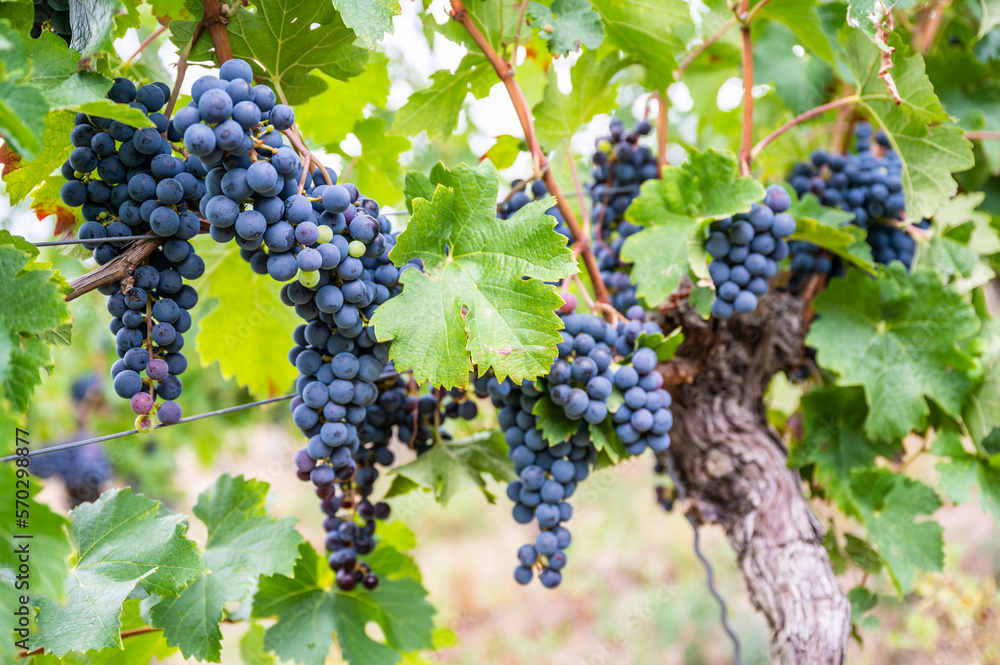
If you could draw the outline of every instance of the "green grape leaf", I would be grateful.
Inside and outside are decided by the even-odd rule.
[[[401,660],[402,653],[433,647],[433,608],[426,600],[426,590],[412,578],[383,580],[375,590],[347,592],[329,590],[333,577],[328,565],[307,543],[299,547],[300,557],[295,566],[293,578],[277,575],[260,579],[251,615],[256,618],[278,617],[278,622],[265,631],[264,646],[284,660],[292,660],[303,665],[324,665],[336,634],[342,657],[351,665],[393,665]],[[365,625],[372,621],[379,625],[386,642],[377,642],[367,635]]]
[[[243,665],[279,665],[277,658],[270,651],[265,648],[265,628],[257,622],[252,622],[240,642],[240,647],[239,651],[240,661]]]
[[[91,650],[84,653],[72,652],[60,658],[50,654],[34,656],[30,661],[31,665],[134,665],[158,662],[168,662],[176,650],[168,646],[160,632],[155,631],[141,634],[135,634],[124,640],[122,649],[111,649]],[[125,601],[122,609],[121,624],[121,631],[143,628],[147,625],[142,617],[141,602],[138,598]]]
[[[483,155],[482,159],[489,159],[498,169],[502,170],[508,168],[513,165],[517,157],[522,151],[526,151],[527,147],[525,143],[522,139],[509,135],[496,136],[496,143]]]
[[[541,432],[546,441],[552,446],[560,444],[576,433],[584,423],[580,420],[574,420],[565,415],[564,409],[553,402],[546,390],[535,403],[531,413],[537,417],[535,425]]]
[[[194,514],[206,525],[208,534],[202,560],[209,573],[195,580],[175,597],[166,597],[151,608],[151,625],[162,629],[168,644],[179,647],[184,657],[219,662],[222,634],[219,627],[225,603],[242,600],[251,589],[257,577],[262,575],[291,574],[301,539],[295,530],[293,517],[278,519],[267,515],[266,508],[267,483],[222,474],[209,490],[199,495]]]
[[[89,55],[105,46],[109,46],[111,41],[114,16],[124,6],[117,0],[69,0],[70,24],[72,38],[69,47],[85,56]]]
[[[336,0],[334,4],[345,24],[355,32],[369,48],[373,48],[377,42],[388,32],[392,32],[392,18],[400,13],[400,5],[399,0]]]
[[[1000,252],[1000,228],[991,226],[992,216],[988,213],[978,209],[985,199],[985,191],[956,195],[934,214],[935,227],[941,235],[953,236],[957,237],[967,230],[968,236],[964,243],[979,256],[990,256]]]
[[[553,0],[549,7],[535,1],[530,2],[527,11],[527,16],[532,26],[539,28],[539,35],[546,43],[553,54],[566,55],[571,51],[576,51],[582,46],[590,50],[594,50],[600,47],[604,39],[604,31],[600,16],[595,13],[589,0]]]
[[[235,377],[238,384],[249,389],[254,396],[264,397],[282,394],[298,375],[297,370],[287,361],[285,344],[275,344],[273,340],[290,339],[291,332],[300,321],[294,310],[281,303],[279,294],[281,285],[266,275],[262,276],[252,272],[235,247],[224,248],[202,239],[196,242],[199,254],[206,260],[206,272],[199,281],[199,291],[205,300],[216,299],[215,307],[204,307],[196,335],[196,348],[203,366],[218,361],[223,378]],[[246,362],[246,358],[253,358],[254,362]]]
[[[707,221],[749,210],[753,202],[764,197],[764,188],[753,178],[738,176],[736,157],[730,153],[710,149],[704,152],[690,150],[687,162],[680,166],[669,166],[664,169],[662,179],[645,181],[640,189],[640,194],[626,210],[626,219],[647,228],[627,238],[622,250],[622,260],[633,264],[632,273],[639,297],[653,308],[665,303],[682,278],[690,270],[703,273],[705,269],[700,228]]]
[[[845,534],[845,552],[854,564],[867,573],[872,574],[876,574],[882,569],[882,562],[878,554],[874,550],[868,542],[852,534]]]
[[[658,332],[651,334],[645,331],[641,332],[636,339],[636,348],[649,348],[656,352],[658,362],[667,362],[673,358],[677,349],[684,342],[684,336],[682,330],[678,327],[673,330],[666,335]]]
[[[977,343],[986,340],[988,345],[986,351],[979,360],[984,369],[983,380],[972,392],[962,409],[962,418],[970,437],[977,446],[981,446],[996,424],[996,414],[1000,412],[1000,323],[996,320],[988,320],[983,323],[979,336],[972,341]],[[992,339],[992,345],[988,344]]]
[[[673,82],[673,74],[678,65],[675,55],[684,52],[687,38],[691,36],[691,18],[689,4],[681,0],[658,0],[654,2],[645,2],[641,0],[591,0],[595,11],[600,15],[605,27],[606,42],[635,58],[644,65],[647,77],[655,89],[664,90]]]
[[[531,203],[506,220],[497,220],[495,208],[499,184],[496,169],[487,161],[474,168],[463,164],[452,170],[437,167],[431,174],[438,178],[433,200],[413,199],[413,215],[389,256],[398,267],[413,259],[421,259],[426,271],[404,270],[400,277],[404,292],[380,306],[372,319],[379,341],[393,340],[389,355],[398,368],[412,368],[417,382],[430,381],[434,386],[467,387],[474,364],[481,374],[492,367],[501,381],[508,376],[516,383],[548,372],[562,325],[554,310],[563,302],[553,287],[541,281],[556,281],[579,270],[563,237],[554,231],[555,219],[543,213],[551,204],[549,199]]]
[[[471,53],[464,57],[454,74],[446,70],[435,72],[431,77],[431,85],[427,88],[413,93],[402,107],[397,111],[392,124],[393,133],[405,135],[417,135],[426,130],[428,139],[443,139],[449,137],[455,129],[463,103],[477,80],[494,76],[493,70],[482,55]]]
[[[30,458],[28,470],[5,462],[0,469],[0,486],[16,490],[19,481],[28,483],[31,497],[26,501],[29,513],[27,530],[16,528],[16,512],[22,509],[14,500],[4,502],[0,510],[0,536],[9,546],[0,551],[0,569],[10,570],[13,575],[19,564],[16,551],[20,545],[27,543],[31,553],[31,566],[29,582],[33,595],[40,595],[59,600],[63,592],[62,581],[69,571],[67,559],[71,551],[68,536],[65,530],[66,519],[33,498],[39,489],[36,476],[18,477],[22,470],[27,474],[31,462],[38,458]],[[30,542],[18,538],[17,533],[31,533]],[[11,441],[13,446],[14,434],[11,430]]]
[[[141,110],[122,104],[117,104],[106,98],[113,81],[104,76],[91,72],[74,73],[56,85],[43,89],[45,98],[52,111],[62,111],[81,112],[117,120],[135,127],[152,127],[156,125]]]
[[[611,466],[630,456],[618,435],[610,418],[607,418],[596,426],[589,426],[589,430],[593,444],[599,455],[609,461]]]
[[[790,197],[793,202],[786,212],[797,220],[804,219],[810,219],[822,225],[839,228],[851,222],[854,218],[853,214],[834,207],[824,206],[814,194],[808,193],[802,197],[798,197],[790,190]]]
[[[863,520],[868,532],[868,540],[881,557],[898,591],[902,594],[911,590],[917,571],[939,571],[943,564],[943,530],[940,524],[930,519],[917,521],[919,517],[932,515],[942,505],[934,490],[919,482],[885,468],[857,470],[852,475],[851,488],[858,502]]]
[[[49,270],[51,264],[36,261],[39,251],[31,244],[5,230],[0,230],[0,293],[17,294],[17,298],[6,298],[0,308],[0,404],[9,403],[17,413],[26,413],[35,387],[41,382],[40,369],[51,370],[52,363],[47,335],[69,323],[70,317],[63,295],[68,292],[68,285],[58,271]],[[26,308],[23,303],[32,303]]]
[[[253,12],[242,6],[230,16],[227,31],[234,57],[246,60],[253,68],[258,82],[270,85],[292,105],[296,106],[325,91],[326,83],[318,71],[337,79],[345,80],[363,73],[368,54],[367,50],[354,45],[355,35],[345,24],[332,3],[303,0],[256,0]],[[182,50],[191,39],[197,22],[173,20],[170,24],[172,42]],[[211,62],[210,39],[205,30],[188,59],[193,62]]]
[[[123,647],[120,635],[120,618],[123,603],[138,585],[149,594],[174,595],[189,582],[205,573],[195,543],[185,537],[186,524],[182,515],[160,514],[161,504],[138,495],[133,497],[130,488],[105,492],[96,502],[83,504],[70,512],[70,539],[78,555],[63,584],[66,601],[62,603],[45,598],[39,599],[38,631],[33,648],[40,646],[60,657],[69,651]]]
[[[506,445],[502,432],[494,429],[464,438],[452,440],[441,440],[412,462],[393,469],[394,474],[404,477],[431,491],[438,502],[445,504],[459,491],[466,489],[480,489],[491,504],[496,499],[487,489],[486,477],[492,477],[495,481],[506,482],[515,479],[512,466],[506,455]]]
[[[863,387],[869,411],[864,430],[869,437],[880,440],[900,439],[911,431],[924,429],[929,411],[925,398],[933,399],[947,413],[957,415],[972,385],[965,373],[969,361],[959,350],[957,344],[977,331],[978,321],[972,308],[953,290],[943,284],[934,272],[925,269],[908,276],[900,263],[896,262],[880,269],[878,277],[873,279],[857,271],[849,271],[846,278],[833,280],[815,302],[816,318],[807,337],[807,344],[817,350],[817,362],[821,367],[837,372],[837,385]]]
[[[67,160],[73,147],[67,138],[75,125],[73,112],[62,111],[45,115],[45,129],[42,141],[42,150],[39,158],[29,161],[17,160],[15,164],[11,162],[12,158],[8,152],[7,161],[12,168],[4,168],[3,177],[5,188],[11,204],[20,203],[35,188]]]
[[[44,116],[48,109],[44,98],[29,79],[30,69],[27,57],[29,50],[22,35],[12,27],[19,22],[4,18],[0,20],[0,72],[4,73],[0,84],[0,135],[20,156],[33,160],[41,151],[42,135],[44,131]]]
[[[500,0],[478,0],[464,4],[466,14],[491,45],[500,52],[504,42],[509,43],[513,41],[518,26],[519,11],[514,4]],[[465,44],[472,51],[480,51],[479,47],[470,39],[469,34],[459,22],[450,19],[443,25],[437,25],[428,11],[429,26],[456,42]]]
[[[895,49],[893,75],[902,103],[897,105],[878,74],[880,63],[880,50],[855,29],[842,34],[841,44],[863,108],[877,126],[884,130],[891,146],[899,155],[908,218],[916,220],[933,215],[957,190],[957,184],[950,174],[971,168],[974,164],[971,142],[964,138],[962,130],[949,122],[949,116],[939,101],[925,72],[923,58],[917,53],[911,53],[896,35],[889,41]]]
[[[379,201],[381,205],[396,205],[403,197],[402,183],[403,179],[402,168],[399,162],[399,155],[410,148],[410,140],[399,136],[387,135],[384,121],[375,115],[356,123],[352,131],[362,145],[361,154],[350,159],[350,168],[343,173],[342,180],[352,183],[367,196]]]
[[[840,227],[830,226],[819,222],[809,217],[796,217],[796,231],[789,239],[811,242],[836,254],[846,261],[861,269],[870,275],[874,275],[876,271],[872,256],[870,247],[865,239],[865,231],[858,227],[851,225]]]
[[[633,62],[628,59],[623,59],[616,53],[611,53],[598,60],[597,52],[587,50],[574,64],[570,74],[573,88],[569,94],[564,94],[559,90],[554,68],[550,68],[543,100],[532,109],[538,142],[545,148],[551,149],[571,137],[596,114],[610,111],[615,107],[616,89],[611,84],[612,78],[622,69]]]
[[[935,455],[944,458],[935,465],[935,469],[940,475],[940,484],[943,491],[955,503],[967,503],[972,497],[972,486],[978,486],[979,501],[985,511],[1000,523],[1000,469],[991,464],[991,456],[980,452],[970,453],[966,451],[958,434],[949,430],[938,430],[931,451]]]
[[[15,575],[11,570],[0,567],[0,611],[6,617],[14,617],[19,608],[20,595],[14,585],[15,581]],[[15,663],[20,646],[26,646],[26,641],[21,641],[21,635],[16,635],[13,630],[5,630],[0,633],[0,657],[4,662]],[[19,644],[15,644],[15,636],[19,640]]]
[[[807,51],[812,53],[826,62],[833,63],[835,59],[834,49],[831,39],[824,30],[816,4],[813,0],[773,0],[762,7],[755,20],[764,22],[771,20],[777,20],[789,28],[799,41],[800,45]]]
[[[873,441],[865,434],[864,425],[868,410],[863,390],[859,388],[817,387],[801,397],[802,438],[792,444],[788,461],[789,467],[800,468],[810,464],[815,465],[815,481],[829,498],[847,515],[859,516],[859,509],[851,491],[851,475],[854,470],[872,468],[878,456],[890,458],[900,447]]]
[[[326,83],[326,90],[294,108],[297,125],[305,137],[322,145],[327,152],[335,152],[357,123],[365,119],[364,112],[369,103],[377,108],[384,108],[389,94],[388,58],[382,53],[372,53],[363,73],[347,81],[339,81],[320,72],[314,73]],[[337,114],[331,114],[329,109],[336,106]]]
[[[946,279],[959,276],[964,277],[969,277],[978,264],[978,258],[975,252],[965,244],[948,237],[935,236],[930,239],[929,252],[922,255],[920,265],[929,265],[937,268]]]

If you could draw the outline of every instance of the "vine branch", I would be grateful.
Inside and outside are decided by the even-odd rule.
[[[859,102],[860,98],[856,95],[852,94],[824,104],[806,111],[787,122],[783,125],[766,136],[753,147],[749,154],[750,161],[755,160],[768,145],[793,127],[809,119],[833,109]]]
[[[223,13],[221,3],[217,0],[203,0],[203,7],[204,13],[203,22],[208,29],[215,52],[217,61],[219,65],[233,58],[233,55],[227,32],[228,19]]]
[[[750,175],[751,153],[751,147],[753,135],[753,97],[752,93],[754,80],[752,44],[749,23],[745,23],[740,27],[742,50],[743,94],[742,113],[742,134],[739,155],[740,169],[741,175],[746,176]]]
[[[533,123],[524,94],[514,77],[513,69],[509,63],[504,61],[471,19],[462,0],[452,0],[450,14],[451,18],[461,24],[492,65],[505,87],[514,107],[535,163],[536,176],[539,172],[548,190],[556,199],[557,207],[571,231],[580,251],[595,291],[597,302],[610,303],[610,298],[588,239],[584,233],[548,165],[547,159],[542,152],[537,140]]]
[[[129,66],[134,59],[140,55],[145,48],[167,29],[167,25],[160,25],[157,29],[150,34],[146,39],[142,41],[134,53],[126,60],[121,65],[123,68]]]
[[[185,76],[188,64],[188,58],[195,44],[201,35],[204,28],[204,19],[196,25],[190,40],[181,53],[178,60],[176,77],[166,109],[165,114],[168,118],[171,116],[177,100],[179,96],[180,89]]]
[[[149,626],[143,626],[138,628],[122,631],[120,634],[121,639],[125,639],[129,637],[161,631],[162,629]],[[44,654],[45,647],[40,647],[32,651],[20,650],[17,656],[18,659]]]
[[[688,54],[688,56],[682,61],[674,75],[675,80],[680,80],[687,68],[710,47],[723,36],[731,28],[736,25],[737,21],[735,17],[732,17],[718,30]]]
[[[1000,131],[978,130],[964,132],[964,136],[969,140],[1000,140]]]
[[[658,177],[662,177],[662,172],[667,163],[668,125],[668,106],[666,92],[655,91],[653,96],[657,104],[657,145]]]

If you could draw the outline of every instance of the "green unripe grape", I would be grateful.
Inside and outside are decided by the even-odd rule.
[[[324,225],[320,225],[319,230],[318,243],[322,244],[327,243],[331,241],[334,235],[331,227]]]
[[[298,281],[304,286],[308,288],[315,286],[319,283],[320,277],[319,271],[305,271],[299,270]]]
[[[366,246],[362,241],[354,240],[349,243],[349,252],[350,256],[357,258],[363,256],[366,250]]]
[[[135,421],[135,429],[142,433],[152,432],[155,427],[155,422],[149,413],[138,416]]]

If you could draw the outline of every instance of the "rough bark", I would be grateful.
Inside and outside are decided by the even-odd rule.
[[[834,665],[843,663],[850,630],[850,606],[836,579],[823,543],[824,530],[804,499],[799,473],[786,467],[787,452],[783,442],[767,421],[762,397],[774,373],[795,366],[802,356],[803,301],[780,293],[764,300],[755,314],[705,322],[685,304],[666,325],[682,325],[686,340],[677,352],[683,364],[694,369],[691,382],[670,388],[675,401],[672,450],[680,480],[686,485],[691,512],[699,522],[722,525],[736,553],[753,604],[769,624],[773,661],[785,665]]]

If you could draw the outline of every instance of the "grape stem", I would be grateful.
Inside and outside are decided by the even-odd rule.
[[[609,295],[590,245],[589,238],[585,235],[558,184],[538,143],[533,123],[523,92],[514,77],[513,69],[509,63],[503,60],[471,19],[462,0],[451,0],[450,16],[464,27],[472,39],[490,62],[507,91],[516,112],[534,161],[536,173],[540,173],[549,193],[556,198],[558,208],[573,235],[575,243],[580,247],[582,256],[596,294],[597,302],[610,303]],[[606,314],[609,323],[614,320]]]
[[[145,48],[167,29],[167,25],[165,24],[160,26],[145,39],[140,44],[134,53],[126,60],[122,63],[121,68],[125,68],[129,66],[135,58],[139,56]]]
[[[688,67],[711,46],[729,31],[737,22],[736,18],[732,17],[718,30],[693,50],[689,54],[679,66],[674,75],[674,80],[680,80]]]
[[[165,111],[165,115],[170,118],[178,98],[181,86],[185,76],[188,64],[188,58],[195,44],[199,38],[204,28],[204,22],[202,19],[195,27],[191,38],[180,55],[177,64],[177,71],[173,88]]]
[[[967,131],[964,135],[967,140],[1000,140],[1000,131],[978,130],[973,131]]]
[[[743,86],[742,117],[742,133],[739,154],[740,172],[742,176],[749,176],[752,157],[751,148],[753,137],[753,89],[754,79],[752,42],[749,23],[745,19],[740,28],[741,42]],[[746,0],[741,0],[740,6],[737,10],[737,16],[746,16]]]
[[[668,165],[667,158],[667,147],[669,134],[668,125],[668,105],[666,92],[654,91],[653,96],[657,104],[657,145],[658,177],[662,178],[662,172],[664,167]]]
[[[809,119],[833,109],[856,103],[860,101],[860,97],[856,94],[852,94],[821,105],[806,111],[792,119],[765,137],[754,146],[750,152],[749,157],[751,161],[756,159],[768,145],[793,127]]]

